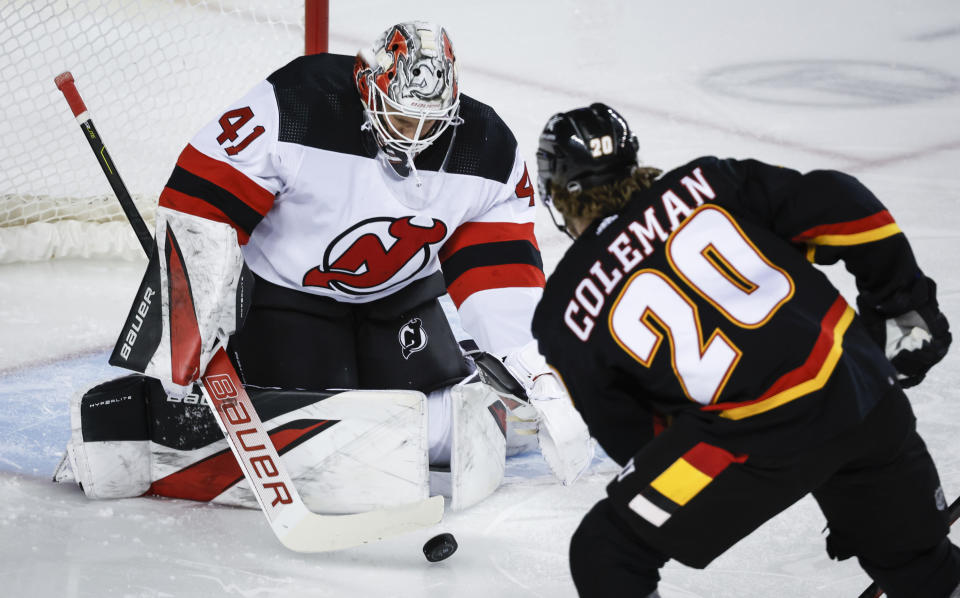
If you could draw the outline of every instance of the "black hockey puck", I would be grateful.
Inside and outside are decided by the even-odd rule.
[[[451,533],[442,533],[432,538],[425,543],[423,547],[423,552],[427,560],[431,562],[437,562],[449,558],[457,550],[458,545],[454,537]]]

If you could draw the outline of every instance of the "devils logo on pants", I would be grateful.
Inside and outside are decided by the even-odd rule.
[[[430,246],[443,240],[448,229],[442,221],[431,219],[431,226],[419,226],[412,223],[413,217],[408,216],[400,219],[376,218],[365,220],[352,227],[340,235],[329,245],[324,255],[323,264],[308,271],[303,277],[303,286],[323,287],[333,290],[356,295],[363,295],[377,293],[410,279],[426,266],[431,256]]]
[[[413,318],[401,328],[398,335],[398,339],[401,345],[401,354],[405,360],[409,358],[411,354],[420,351],[426,347],[428,338],[426,331],[422,328],[422,320],[419,318]]]

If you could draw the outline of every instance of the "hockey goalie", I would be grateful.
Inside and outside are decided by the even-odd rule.
[[[153,255],[110,362],[139,373],[100,384],[73,401],[71,442],[55,479],[77,481],[91,499],[157,495],[256,507],[256,503],[216,423],[194,385],[218,347],[224,346],[307,506],[317,512],[346,513],[411,502],[442,491],[454,509],[469,507],[493,492],[503,479],[506,455],[537,444],[560,482],[571,484],[591,462],[594,444],[562,385],[535,348],[529,326],[545,280],[534,228],[534,192],[514,136],[492,108],[460,93],[454,50],[445,29],[433,24],[407,22],[393,26],[355,57],[325,54],[297,58],[268,77],[198,132],[183,151],[159,199]],[[475,372],[475,357],[488,359],[484,377]],[[439,299],[446,294],[457,309],[445,311]]]

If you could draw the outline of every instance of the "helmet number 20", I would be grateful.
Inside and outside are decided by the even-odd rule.
[[[609,155],[613,153],[613,141],[611,135],[605,135],[600,137],[590,138],[589,143],[592,157],[597,158],[601,157],[605,155]]]
[[[681,287],[664,272],[644,268],[628,280],[611,308],[609,323],[612,336],[619,346],[645,367],[650,367],[666,335],[669,339],[671,366],[687,397],[703,405],[715,402],[740,359],[741,352],[718,327],[706,337],[697,305]],[[691,289],[737,327],[750,329],[762,327],[794,294],[794,283],[787,273],[770,262],[750,241],[726,212],[713,206],[704,206],[690,217],[667,241],[666,251],[672,271]]]

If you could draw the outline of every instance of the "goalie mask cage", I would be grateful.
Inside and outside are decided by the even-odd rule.
[[[60,0],[12,0],[0,3],[0,53],[0,100],[3,104],[3,142],[0,149],[0,263],[43,260],[58,257],[122,257],[141,260],[142,250],[53,79],[58,73],[70,70],[137,206],[151,228],[157,200],[181,150],[198,129],[270,73],[300,54],[327,50],[327,0]]]

